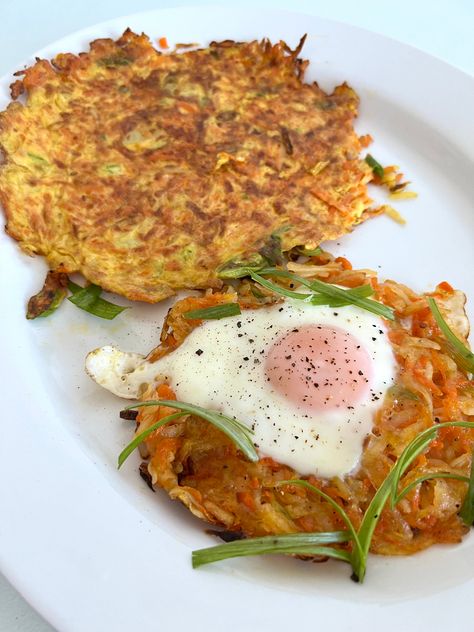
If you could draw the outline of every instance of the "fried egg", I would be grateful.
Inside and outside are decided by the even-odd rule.
[[[374,416],[396,374],[396,363],[383,321],[376,316],[355,306],[332,308],[289,299],[275,306],[246,310],[240,315],[219,320],[205,321],[191,333],[177,349],[153,363],[138,354],[125,353],[110,345],[89,353],[85,369],[97,383],[121,397],[137,399],[145,386],[167,382],[175,392],[178,399],[233,416],[253,429],[253,438],[260,455],[288,465],[301,474],[322,477],[344,476],[359,465],[365,439],[372,428]]]

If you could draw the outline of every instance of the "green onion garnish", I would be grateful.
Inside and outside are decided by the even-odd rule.
[[[245,273],[260,284],[263,287],[283,296],[300,300],[309,300],[312,296],[308,293],[295,292],[282,287],[264,278],[255,272],[249,269],[247,269]]]
[[[400,479],[404,472],[413,461],[416,458],[425,450],[437,435],[439,429],[447,427],[453,427],[474,428],[473,422],[461,421],[452,421],[437,424],[426,429],[417,435],[406,447],[395,464],[391,472],[392,476],[391,485],[392,508],[396,505],[397,491]]]
[[[281,246],[281,239],[280,234],[286,232],[290,226],[285,226],[270,235],[263,246],[256,252],[244,259],[237,257],[225,263],[217,269],[217,277],[224,279],[236,279],[247,275],[246,270],[251,269],[257,272],[264,267],[271,265],[279,265],[283,263],[284,258]]]
[[[63,290],[56,290],[54,297],[50,304],[49,308],[47,309],[37,316],[31,316],[30,313],[27,313],[27,319],[30,319],[38,317],[46,317],[54,313],[63,301],[67,292]]]
[[[365,159],[366,163],[371,167],[375,175],[376,175],[381,178],[383,178],[384,174],[384,169],[382,165],[369,154],[365,157]]]
[[[298,246],[294,248],[295,252],[300,255],[309,257],[316,256],[323,254],[323,250],[318,246],[317,248],[313,249],[309,249],[303,246]]]
[[[448,421],[426,429],[418,435],[407,445],[391,470],[375,494],[364,515],[358,533],[363,553],[361,556],[354,547],[351,561],[354,579],[361,582],[364,578],[367,564],[367,557],[374,532],[386,502],[391,497],[392,510],[396,504],[398,487],[401,478],[411,464],[421,453],[425,451],[436,436],[440,428],[444,428],[457,426],[465,428],[474,428],[474,423],[466,421]]]
[[[343,531],[333,531],[335,532],[303,534],[298,533],[274,536],[266,536],[241,540],[198,550],[192,552],[192,564],[194,569],[203,565],[230,558],[268,554],[286,553],[304,555],[318,555],[331,557],[348,562],[350,554],[345,551],[323,546],[327,544],[342,543],[351,539],[348,533]]]
[[[434,299],[429,296],[428,303],[431,311],[439,328],[445,337],[447,342],[446,346],[448,351],[460,369],[472,374],[474,371],[474,353],[470,351],[452,331],[444,319]]]
[[[189,319],[204,319],[202,320],[220,319],[242,314],[241,312],[239,304],[235,302],[220,304],[206,308],[193,310],[184,313],[184,318]]]
[[[362,582],[365,576],[368,554],[374,532],[387,500],[391,498],[392,508],[400,500],[417,484],[429,478],[453,478],[470,484],[463,506],[458,514],[470,526],[474,521],[474,456],[470,478],[454,474],[444,473],[432,473],[421,477],[398,493],[398,487],[401,477],[415,459],[428,447],[441,427],[457,427],[474,428],[474,422],[455,421],[437,424],[423,431],[405,447],[401,455],[373,497],[357,531],[342,507],[326,494],[306,481],[294,480],[283,481],[278,485],[297,485],[302,486],[323,497],[339,513],[349,530],[345,532],[336,531],[325,533],[299,533],[288,536],[267,536],[263,538],[249,538],[193,552],[193,568],[212,562],[241,556],[274,553],[326,555],[349,563],[353,568],[353,580]],[[353,544],[351,552],[318,545],[335,543],[347,540]],[[307,540],[310,536],[323,538],[315,541],[315,552],[311,553],[311,543]],[[335,540],[344,535],[345,540]]]
[[[261,254],[257,253],[246,259],[234,259],[224,264],[217,269],[217,277],[223,279],[237,279],[247,275],[247,270],[251,269],[256,272],[270,264]]]
[[[80,286],[69,280],[68,287],[72,294],[68,299],[71,303],[93,315],[109,320],[113,319],[122,312],[129,308],[116,305],[99,297],[102,291],[99,286],[92,284],[85,287]]]
[[[180,412],[165,416],[160,420],[149,427],[144,431],[136,436],[119,455],[118,462],[118,467],[119,469],[131,453],[151,434],[157,429],[170,422],[187,414],[184,412]]]
[[[474,450],[472,456],[471,466],[468,489],[467,493],[459,514],[463,521],[469,526],[474,526]]]
[[[326,305],[330,307],[341,307],[350,304],[349,300],[345,299],[330,298],[325,295],[318,295],[312,295],[311,302],[312,305]],[[352,296],[362,298],[366,298],[372,296],[374,292],[371,286],[367,284],[353,288],[347,290],[348,296]]]
[[[290,485],[295,485],[303,487],[309,490],[313,493],[322,497],[330,504],[341,517],[345,523],[354,545],[358,548],[360,553],[362,552],[358,535],[350,519],[345,511],[336,501],[323,491],[308,482],[308,481],[300,479],[295,479],[279,482],[277,486]]]
[[[364,297],[363,294],[367,291],[366,286],[359,286],[365,290],[346,289],[318,280],[309,280],[284,270],[273,268],[264,268],[258,274],[249,269],[246,274],[261,285],[279,294],[293,298],[302,299],[306,299],[313,303],[313,296],[316,304],[321,304],[321,300],[326,301],[322,304],[333,305],[333,300],[336,300],[336,306],[352,304],[390,320],[395,318],[393,309],[378,302]],[[286,278],[292,281],[303,285],[310,289],[313,295],[304,294],[293,292],[274,283],[262,278],[262,275],[268,275]],[[342,300],[342,304],[337,302]]]
[[[180,415],[185,414],[190,414],[201,418],[212,424],[227,435],[250,461],[256,462],[259,458],[251,437],[253,431],[249,428],[237,420],[220,413],[191,404],[183,402],[171,400],[149,400],[125,408],[125,410],[131,410],[136,408],[152,406],[164,406],[169,407],[183,411],[183,413],[175,413],[162,419],[139,435],[125,448],[119,456],[118,463],[120,467],[129,455],[151,432]]]
[[[447,472],[437,472],[433,473],[429,473],[419,477],[406,486],[401,492],[399,492],[393,504],[395,505],[399,503],[409,492],[420,484],[426,481],[436,479],[450,479],[459,480],[463,482],[469,482],[469,478],[465,476]]]

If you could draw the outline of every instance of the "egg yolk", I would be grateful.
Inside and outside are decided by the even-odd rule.
[[[337,327],[320,325],[311,325],[290,331],[276,341],[269,350],[265,367],[267,380],[279,394],[300,407],[310,411],[315,412],[353,406],[368,395],[373,374],[372,360],[368,353],[355,336]]]

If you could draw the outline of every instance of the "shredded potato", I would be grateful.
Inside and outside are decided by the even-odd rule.
[[[374,272],[353,270],[347,260],[323,253],[303,263],[293,263],[288,266],[302,276],[319,278],[347,287],[368,283],[375,289],[375,297],[396,311],[396,321],[388,323],[389,335],[399,368],[396,384],[388,390],[384,401],[376,416],[372,433],[368,436],[359,469],[343,478],[321,479],[309,476],[309,482],[321,489],[343,507],[357,529],[372,497],[407,444],[420,432],[440,422],[455,420],[474,421],[474,384],[443,349],[442,336],[427,306],[426,297],[392,281],[379,283]],[[206,422],[190,415],[156,431],[146,441],[146,467],[153,485],[165,489],[172,498],[181,500],[197,517],[246,537],[283,533],[329,531],[345,528],[341,518],[325,500],[300,487],[275,488],[277,482],[299,476],[292,468],[263,457],[256,463],[248,462],[225,435]],[[383,511],[371,544],[371,552],[390,555],[411,554],[434,544],[459,542],[469,529],[457,515],[467,491],[466,482],[450,479],[433,479],[417,484],[392,511],[387,505]],[[470,472],[474,430],[458,427],[442,428],[427,451],[415,460],[402,478],[400,489],[427,473],[444,472],[467,476]],[[166,320],[162,345],[154,353],[168,353],[170,336],[173,348],[181,343],[191,329],[181,316],[190,306],[188,298],[171,309]],[[467,336],[462,295],[443,282],[432,293],[446,316],[461,324]],[[257,307],[266,304],[269,295],[264,291],[259,298],[251,294],[248,281],[243,281],[236,293],[245,296],[242,307]],[[138,433],[171,410],[145,408],[138,413]],[[232,289],[228,294],[212,294],[193,301],[192,308],[236,299]],[[149,389],[144,399],[156,398],[156,393]]]

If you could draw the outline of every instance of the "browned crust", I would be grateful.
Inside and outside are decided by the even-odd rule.
[[[116,41],[102,38],[91,43],[89,53],[59,54],[50,62],[40,59],[12,84],[12,98],[25,94],[26,106],[16,100],[0,116],[0,143],[6,158],[0,169],[0,196],[7,218],[7,231],[30,254],[43,254],[54,271],[81,272],[88,280],[134,300],[159,301],[180,288],[220,287],[215,269],[230,258],[257,250],[274,230],[287,226],[282,238],[285,250],[299,243],[312,246],[350,230],[369,203],[365,183],[372,177],[369,167],[359,159],[360,142],[351,125],[357,113],[358,96],[345,83],[327,95],[317,85],[303,83],[307,61],[298,58],[305,38],[293,51],[283,42],[213,42],[208,48],[177,54],[163,54],[155,50],[146,36],[127,31]],[[315,164],[323,162],[328,164],[317,176],[310,173]]]
[[[35,295],[29,299],[27,309],[27,319],[33,319],[43,315],[50,310],[56,308],[65,297],[67,293],[67,287],[68,279],[67,275],[61,272],[49,271],[45,279],[42,289]]]
[[[343,478],[321,479],[311,476],[305,477],[341,505],[357,529],[373,496],[407,443],[423,430],[441,421],[474,420],[474,383],[439,346],[440,333],[427,304],[426,295],[418,295],[408,288],[392,281],[378,283],[375,272],[351,270],[346,261],[324,253],[309,264],[292,264],[301,275],[318,277],[349,288],[368,283],[375,289],[375,297],[396,310],[397,318],[390,326],[389,335],[399,368],[396,386],[388,392],[375,420],[373,432],[367,439],[360,468]],[[153,433],[146,442],[148,470],[156,487],[161,487],[174,499],[178,499],[196,516],[223,529],[250,537],[282,533],[338,530],[346,527],[340,517],[326,501],[307,490],[296,487],[278,487],[278,482],[301,477],[292,468],[268,458],[262,458],[256,463],[249,462],[223,433],[204,421],[192,416],[187,416]],[[452,480],[435,480],[422,484],[393,510],[387,506],[383,512],[371,546],[373,552],[393,555],[410,554],[437,543],[457,543],[469,530],[457,514],[466,494],[466,483]],[[473,429],[448,428],[442,431],[426,453],[415,460],[400,482],[400,489],[429,472],[451,472],[467,476],[470,470],[474,436]],[[446,318],[453,322],[465,322],[464,295],[443,283],[431,294],[442,308]],[[172,410],[142,408],[138,416],[138,433]],[[168,316],[168,326],[178,333],[173,343],[178,345],[189,332],[179,327],[182,311],[179,301]],[[169,352],[168,333],[153,354],[158,359],[160,351]],[[155,398],[150,390],[143,399]]]

